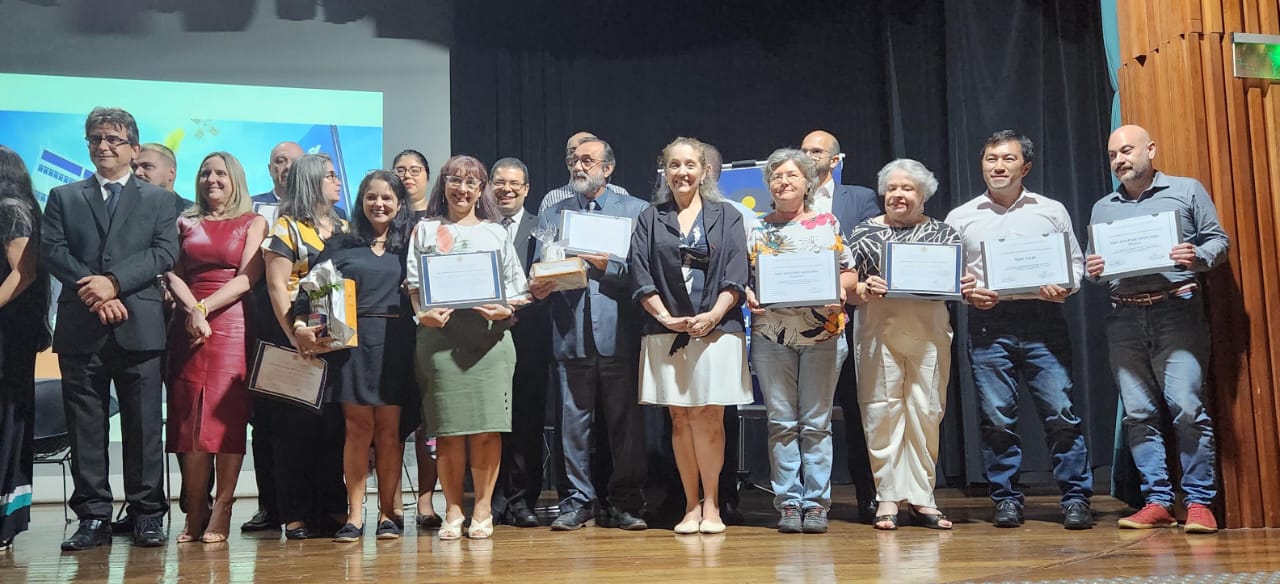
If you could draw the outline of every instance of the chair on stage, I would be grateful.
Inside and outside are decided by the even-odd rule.
[[[64,510],[64,521],[71,523],[68,506],[67,473],[71,455],[70,444],[62,396],[62,385],[60,379],[42,379],[35,382],[33,445],[35,464],[57,464],[61,467]],[[109,416],[115,416],[119,411],[119,405],[113,394],[109,402]]]

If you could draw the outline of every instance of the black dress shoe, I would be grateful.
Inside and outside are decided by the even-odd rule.
[[[163,517],[146,517],[144,518],[135,518],[134,532],[132,545],[136,547],[160,547],[164,545],[166,541],[166,535],[163,528]]]
[[[1093,526],[1093,520],[1090,507],[1085,501],[1072,501],[1063,506],[1063,524],[1065,529],[1072,530],[1080,530],[1091,529]]]
[[[80,551],[94,548],[110,542],[110,526],[107,521],[99,519],[91,519],[87,520],[81,520],[75,533],[61,544],[61,550],[66,551]]]
[[[280,529],[280,521],[265,511],[260,509],[255,514],[250,520],[242,524],[240,528],[242,532],[274,531]]]
[[[720,506],[720,513],[722,522],[726,525],[735,526],[745,525],[745,517],[735,502],[722,502]]]
[[[112,535],[119,536],[128,535],[132,535],[134,530],[134,520],[132,516],[126,514],[125,516],[118,520],[111,522],[110,526]]]
[[[877,500],[872,499],[866,500],[859,500],[856,506],[857,519],[860,523],[869,524],[874,524],[876,520],[876,512],[879,506]]]
[[[997,503],[995,512],[993,518],[993,526],[1000,528],[1009,528],[1018,527],[1023,524],[1023,515],[1022,506],[1018,504],[1016,500],[1002,500]]]
[[[550,528],[554,531],[571,531],[576,530],[594,523],[594,514],[588,507],[570,511],[560,514],[552,523]]]
[[[284,532],[286,539],[291,540],[302,540],[316,538],[320,535],[310,529],[306,524],[300,527],[291,529],[285,529]]]
[[[517,506],[511,508],[509,512],[512,525],[523,528],[538,527],[539,521],[536,515],[531,510],[524,506]]]
[[[648,526],[647,522],[640,516],[627,511],[615,510],[611,514],[611,527],[615,527],[623,530],[632,531],[637,531],[646,530]]]

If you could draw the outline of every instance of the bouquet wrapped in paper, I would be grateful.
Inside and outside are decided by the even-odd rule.
[[[308,326],[322,326],[316,337],[327,337],[334,339],[329,348],[338,349],[355,347],[358,341],[357,334],[357,301],[354,281],[344,278],[331,261],[327,260],[311,268],[306,276],[300,280],[300,294],[306,294],[310,300],[311,312],[308,318]]]
[[[541,281],[551,281],[555,283],[554,291],[564,291],[584,288],[588,287],[587,265],[581,258],[575,257],[566,258],[565,249],[569,242],[556,240],[557,233],[555,228],[539,229],[534,230],[533,237],[542,243],[542,261],[534,264],[530,268],[529,278]]]

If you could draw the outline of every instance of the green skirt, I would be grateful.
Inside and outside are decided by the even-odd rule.
[[[468,308],[455,311],[444,328],[418,327],[415,358],[415,373],[421,395],[422,421],[428,434],[434,436],[451,436],[493,432],[510,432],[512,416],[511,404],[512,384],[516,358],[514,346],[508,331],[508,321],[490,322]]]

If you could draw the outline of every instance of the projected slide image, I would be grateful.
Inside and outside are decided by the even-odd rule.
[[[759,162],[754,166],[749,166],[724,169],[717,183],[718,187],[725,198],[730,200],[739,202],[756,212],[759,217],[771,212],[771,195],[765,182],[763,172],[764,162]],[[843,158],[833,170],[833,176],[836,183],[840,183],[843,164]]]

